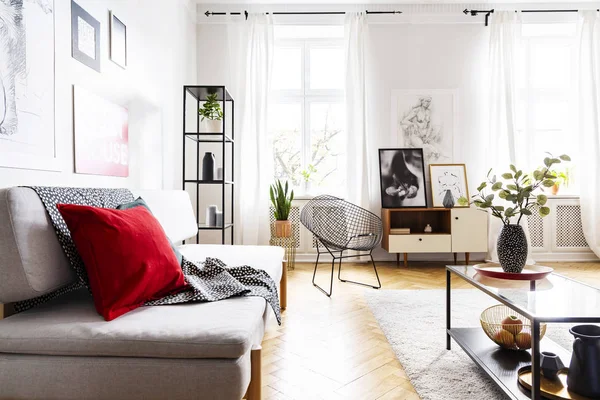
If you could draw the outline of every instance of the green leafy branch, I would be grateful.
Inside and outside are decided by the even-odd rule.
[[[492,169],[489,170],[485,181],[480,184],[475,195],[471,196],[471,201],[465,197],[461,197],[457,202],[464,206],[472,204],[481,209],[491,211],[492,215],[500,219],[505,225],[509,225],[511,218],[518,216],[517,224],[520,224],[522,217],[532,215],[534,207],[538,207],[538,213],[542,218],[550,214],[550,208],[546,206],[547,196],[543,194],[533,194],[542,187],[548,188],[553,186],[558,178],[552,171],[552,166],[565,161],[572,161],[566,153],[557,158],[547,152],[549,156],[544,159],[544,167],[538,168],[531,174],[524,174],[522,170],[518,170],[514,165],[510,164],[510,171],[502,174],[503,181],[498,180],[496,175],[492,175]],[[494,204],[496,197],[504,200],[503,205],[509,202],[510,206]],[[491,194],[487,189],[491,190]]]
[[[274,215],[276,220],[280,221],[287,220],[291,209],[292,203],[294,197],[294,193],[293,189],[288,197],[288,182],[286,181],[284,187],[278,179],[277,182],[270,186],[270,198],[274,208]]]
[[[217,99],[217,93],[207,95],[207,99],[199,110],[199,113],[202,117],[201,121],[204,121],[205,119],[214,120],[223,120],[223,113],[219,102]]]

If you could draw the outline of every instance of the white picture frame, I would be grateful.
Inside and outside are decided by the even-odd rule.
[[[468,184],[465,164],[429,164],[429,173],[432,201],[432,207],[437,208],[444,208],[444,198],[448,190],[451,192],[454,203],[452,207],[457,208],[468,208],[470,205],[460,206],[457,200],[461,197],[469,198]]]

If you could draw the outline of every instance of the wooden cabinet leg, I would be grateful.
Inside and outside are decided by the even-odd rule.
[[[454,263],[454,265],[457,265],[457,253],[455,253],[457,252],[453,253]]]
[[[470,254],[471,253],[467,252],[466,251],[465,256],[466,265],[469,265],[470,259]]]
[[[407,268],[408,266],[408,254],[406,253],[404,253],[404,267]]]
[[[248,400],[261,400],[262,377],[261,352],[261,348],[251,350],[251,378],[249,386],[247,390],[245,398]]]
[[[398,267],[400,264],[400,253],[396,253],[396,263]]]

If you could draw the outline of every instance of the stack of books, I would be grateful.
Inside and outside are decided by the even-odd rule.
[[[410,234],[410,228],[391,228],[390,230],[390,234],[393,235],[405,235]]]

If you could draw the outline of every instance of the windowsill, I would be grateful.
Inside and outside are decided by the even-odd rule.
[[[554,195],[550,194],[551,195],[547,195],[548,199],[578,199],[581,197],[577,194],[558,194]]]

